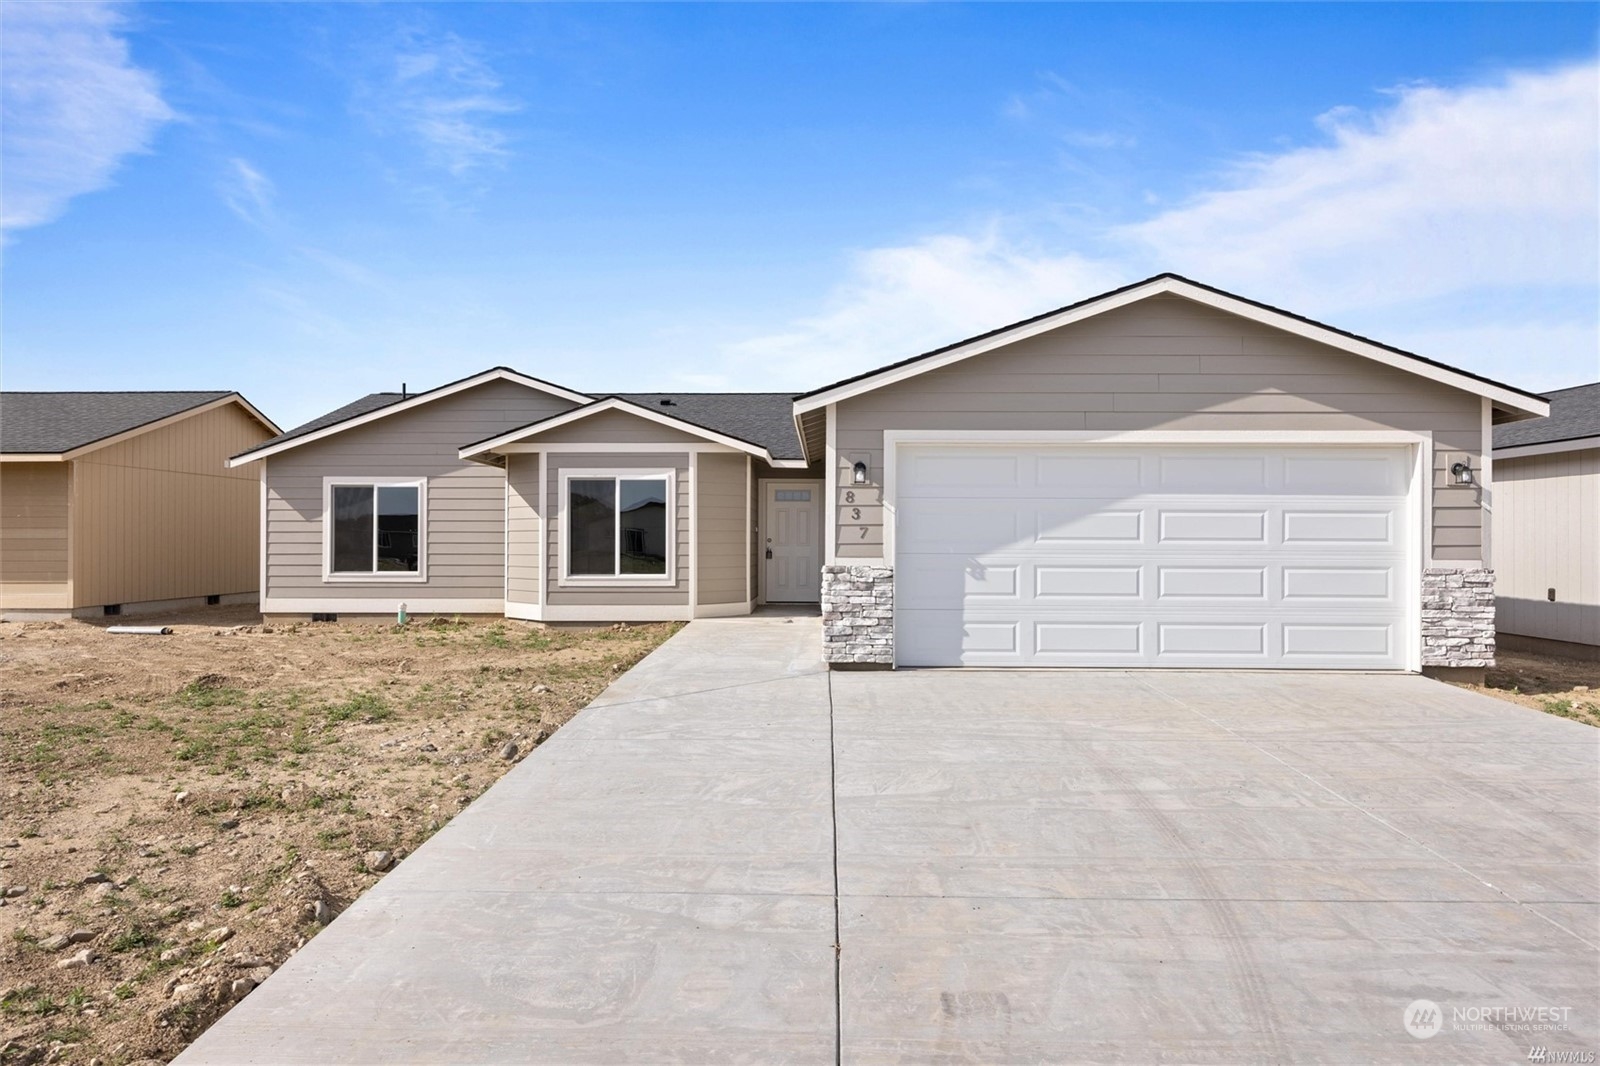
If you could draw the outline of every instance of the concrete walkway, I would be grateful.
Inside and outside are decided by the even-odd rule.
[[[1600,731],[1419,678],[1389,675],[1142,672],[821,672],[816,619],[698,620],[626,676],[373,889],[180,1058],[180,1063],[1050,1062],[1517,1062],[1533,1047],[1592,1051],[1600,1042]],[[1406,1032],[1404,1010],[1416,999],[1437,1003],[1442,1029],[1425,1040]],[[1544,1023],[1491,1013],[1546,1008]]]

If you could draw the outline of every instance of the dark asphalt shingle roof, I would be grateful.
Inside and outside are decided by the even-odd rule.
[[[69,451],[235,394],[229,390],[206,391],[8,392],[0,393],[0,452],[16,454],[54,454]]]
[[[766,448],[774,459],[798,459],[803,457],[793,419],[793,393],[613,393],[616,397],[677,419]]]
[[[1546,394],[1551,406],[1548,418],[1508,423],[1494,428],[1493,439],[1495,449],[1536,444],[1550,443],[1600,435],[1600,382],[1553,391]]]
[[[396,392],[380,392],[370,394],[291,429],[254,447],[252,451],[290,440],[382,408],[406,398],[415,397],[415,392],[408,397]]]

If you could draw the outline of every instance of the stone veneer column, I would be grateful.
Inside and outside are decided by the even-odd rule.
[[[1495,595],[1493,570],[1478,567],[1431,567],[1424,570],[1422,594],[1422,664],[1424,668],[1484,668],[1493,666],[1495,659]]]
[[[893,568],[881,565],[856,565],[841,563],[822,567],[821,600],[823,631],[823,658],[829,665],[887,667],[893,665],[893,615],[894,605]]]

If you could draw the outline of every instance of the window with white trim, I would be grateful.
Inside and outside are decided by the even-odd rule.
[[[661,581],[670,580],[675,508],[671,475],[572,471],[564,479],[566,530],[564,572],[568,578]]]
[[[329,578],[396,578],[419,579],[423,572],[425,494],[421,480],[331,479],[326,483],[327,503],[325,529],[327,570]]]

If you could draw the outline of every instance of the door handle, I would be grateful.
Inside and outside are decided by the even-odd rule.
[[[773,552],[771,548],[767,548],[765,552],[765,558],[770,561],[773,557]]]

